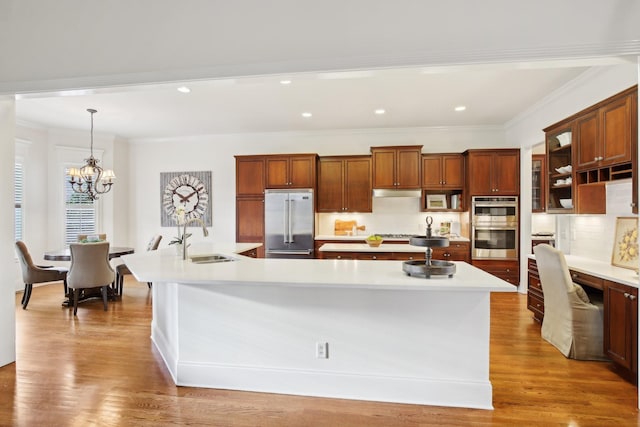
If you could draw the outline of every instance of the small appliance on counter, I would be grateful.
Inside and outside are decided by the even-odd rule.
[[[450,279],[454,275],[456,268],[454,263],[446,261],[432,260],[432,247],[449,247],[449,239],[445,237],[432,236],[432,217],[428,216],[426,219],[427,227],[425,236],[414,236],[409,239],[409,243],[414,246],[426,247],[425,261],[419,260],[412,260],[403,262],[403,270],[407,275],[412,276],[424,277],[428,279],[433,275],[447,275]]]

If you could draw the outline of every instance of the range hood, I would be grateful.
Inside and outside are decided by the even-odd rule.
[[[373,189],[373,197],[400,197],[417,198],[421,198],[421,189],[410,190],[412,189]]]

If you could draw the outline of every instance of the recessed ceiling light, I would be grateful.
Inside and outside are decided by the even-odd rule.
[[[182,93],[189,93],[191,92],[190,88],[189,88],[185,86],[180,86],[182,87],[178,87],[177,90]]]
[[[292,83],[292,81],[287,79],[283,79],[285,80],[281,80],[280,83],[283,85],[288,85]]]
[[[458,112],[464,111],[466,110],[466,106],[458,106],[453,109]]]
[[[386,110],[381,108],[374,110],[374,113],[378,115],[382,115],[386,113]]]
[[[303,116],[301,117],[308,118],[312,117],[312,113],[310,112],[303,112],[301,115]]]

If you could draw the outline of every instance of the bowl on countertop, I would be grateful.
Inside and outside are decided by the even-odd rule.
[[[378,240],[367,240],[369,239],[365,240],[367,244],[371,247],[378,247],[382,244],[383,240],[382,239]]]

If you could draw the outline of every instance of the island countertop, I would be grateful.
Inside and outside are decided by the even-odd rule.
[[[124,256],[123,259],[137,280],[144,282],[157,282],[207,284],[265,284],[302,287],[306,286],[343,287],[353,288],[464,291],[483,291],[514,292],[515,288],[510,284],[498,278],[464,262],[456,262],[456,272],[452,278],[445,276],[434,276],[430,279],[407,276],[402,269],[402,261],[327,260],[313,259],[254,259],[236,254],[248,249],[240,250],[234,246],[204,245],[199,244],[189,251],[189,255],[197,255],[219,253],[234,257],[236,261],[230,262],[203,264],[197,264],[176,255],[175,251],[166,249]]]

